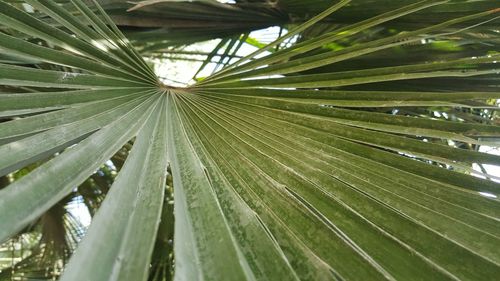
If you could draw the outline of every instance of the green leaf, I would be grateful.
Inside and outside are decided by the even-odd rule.
[[[0,189],[0,242],[13,241],[23,233],[38,234],[37,221],[58,204],[82,199],[88,206],[101,204],[86,234],[65,266],[60,280],[153,280],[170,277],[173,254],[174,280],[494,280],[500,273],[500,194],[496,176],[472,168],[474,164],[500,165],[500,156],[482,152],[484,146],[498,147],[499,128],[497,117],[498,54],[491,52],[498,42],[489,29],[499,9],[482,11],[476,9],[452,10],[452,17],[434,18],[437,12],[430,12],[429,23],[415,22],[410,30],[406,18],[425,18],[429,8],[449,1],[393,2],[340,0],[293,28],[284,36],[226,67],[227,58],[235,57],[249,35],[238,23],[261,25],[280,15],[285,7],[321,8],[320,2],[282,0],[277,7],[265,2],[223,4],[213,1],[167,3],[171,10],[161,1],[138,2],[134,13],[153,11],[170,19],[175,15],[185,20],[235,21],[224,29],[235,34],[225,38],[207,55],[206,64],[225,46],[218,65],[225,65],[221,71],[185,89],[164,85],[129,41],[117,26],[96,1],[43,1],[0,2],[0,48],[3,52],[0,65],[0,177],[11,184]],[[158,29],[135,36],[143,50],[160,50],[170,44],[157,37]],[[339,19],[363,6],[367,9],[365,20],[345,23]],[[191,28],[179,31],[170,39],[183,45],[194,41]],[[434,38],[460,48],[437,48],[423,38]],[[12,269],[24,274],[30,257],[22,257]],[[117,178],[99,174],[110,167],[109,160],[116,165]],[[160,222],[173,232],[173,241],[159,228]],[[299,41],[283,48],[281,42],[296,36]],[[60,274],[54,271],[44,276],[56,280]],[[116,16],[119,6],[105,5]],[[451,0],[447,8],[465,7]],[[322,48],[334,42],[343,48]],[[46,231],[38,249],[45,247]],[[174,187],[166,178],[170,170]],[[325,20],[338,20],[334,26]]]
[[[164,96],[159,96],[156,107],[152,111],[143,128],[138,132],[134,146],[119,176],[113,185],[109,194],[95,217],[91,227],[67,267],[61,280],[74,280],[83,275],[90,279],[97,280],[121,280],[125,279],[146,280],[148,273],[149,261],[153,250],[154,242],[160,219],[166,175],[166,109]],[[95,247],[102,247],[108,249],[103,253],[94,251]]]

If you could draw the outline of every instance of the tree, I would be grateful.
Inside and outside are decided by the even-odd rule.
[[[472,170],[472,163],[499,165],[500,157],[474,150],[481,145],[496,146],[490,139],[500,136],[495,114],[486,117],[487,110],[497,110],[498,88],[498,37],[490,27],[500,9],[490,9],[476,13],[456,12],[453,19],[436,19],[434,12],[429,24],[410,25],[398,19],[408,15],[425,18],[425,10],[449,1],[421,1],[382,12],[358,22],[335,22],[335,14],[359,9],[360,4],[349,0],[337,1],[268,45],[188,87],[180,88],[163,84],[138,52],[97,2],[89,6],[81,0],[67,2],[24,0],[32,9],[25,10],[17,3],[0,2],[0,48],[3,52],[0,68],[0,116],[8,121],[0,123],[0,176],[15,175],[15,180],[0,191],[0,243],[21,234],[30,246],[37,237],[29,237],[29,225],[44,219],[53,226],[44,230],[44,249],[65,261],[76,246],[60,280],[162,280],[170,278],[174,267],[177,280],[493,280],[500,273],[498,184],[491,180],[494,176]],[[79,226],[65,227],[59,223],[68,219],[63,206],[78,185],[77,192],[98,209],[84,238],[76,245],[80,235],[51,237],[49,229],[63,229],[70,233]],[[101,178],[92,174],[110,159],[117,159],[119,172],[106,195],[93,192]],[[28,256],[21,256],[16,271],[43,253],[35,251]],[[431,117],[426,112],[445,112],[447,121]],[[298,42],[285,48],[281,43],[300,34]],[[319,22],[326,18],[335,23],[326,29]],[[399,29],[375,30],[381,26],[390,27],[395,21]],[[131,151],[124,162],[119,152]],[[15,174],[25,166],[27,174]],[[40,275],[59,276],[59,271]],[[176,253],[173,267],[170,253]]]

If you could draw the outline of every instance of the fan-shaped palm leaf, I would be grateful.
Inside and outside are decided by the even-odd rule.
[[[66,268],[61,280],[144,280],[148,277],[150,260],[162,214],[167,166],[171,166],[174,185],[175,219],[175,279],[186,280],[493,280],[500,274],[498,184],[412,159],[410,155],[469,171],[472,163],[499,165],[499,156],[419,140],[416,136],[476,144],[490,144],[481,138],[499,136],[499,126],[387,114],[372,109],[402,107],[472,107],[471,101],[500,97],[494,85],[481,92],[445,92],[430,88],[424,91],[370,90],[371,85],[429,79],[484,77],[497,82],[496,53],[438,61],[307,75],[303,72],[397,46],[407,41],[438,37],[457,24],[467,23],[472,26],[496,19],[496,10],[482,12],[335,51],[317,54],[308,52],[379,24],[446,1],[421,1],[333,31],[255,59],[260,54],[309,27],[350,2],[341,1],[269,45],[191,87],[179,89],[163,85],[98,5],[92,10],[80,0],[71,1],[72,8],[50,1],[24,0],[65,28],[58,29],[4,2],[0,2],[0,21],[7,27],[47,43],[42,46],[6,33],[0,33],[0,49],[6,54],[72,69],[68,71],[38,69],[33,64],[0,64],[0,84],[22,90],[0,93],[0,116],[13,119],[0,124],[0,176],[58,153],[34,170],[0,191],[0,241],[5,241],[70,193],[126,143],[135,138],[132,150],[81,243]],[[486,192],[496,198],[486,198],[478,192]],[[78,18],[67,10],[78,10]]]

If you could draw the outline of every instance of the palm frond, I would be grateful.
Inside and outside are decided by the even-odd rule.
[[[25,34],[20,37],[0,31],[0,49],[7,55],[28,60],[0,64],[0,115],[11,120],[0,123],[0,177],[37,161],[41,164],[0,191],[0,243],[9,240],[67,196],[124,146],[134,139],[130,152],[86,233],[64,270],[61,280],[144,280],[172,276],[172,255],[157,254],[160,248],[175,252],[175,280],[494,280],[500,273],[499,188],[494,181],[472,176],[495,177],[472,170],[472,163],[500,165],[500,157],[451,144],[462,143],[472,146],[495,145],[484,138],[499,138],[500,126],[465,119],[435,120],[425,115],[393,114],[398,110],[440,107],[448,110],[484,108],[487,99],[498,99],[498,54],[478,48],[465,55],[436,60],[416,60],[406,64],[368,65],[336,71],[335,63],[353,61],[415,41],[427,48],[424,40],[459,34],[497,19],[497,9],[446,19],[410,30],[358,42],[341,49],[325,49],[326,45],[350,39],[379,25],[449,1],[420,1],[300,41],[290,47],[273,50],[283,41],[305,31],[337,11],[357,6],[346,6],[350,1],[339,1],[275,41],[192,86],[180,89],[163,84],[99,5],[88,6],[81,0],[63,4],[51,1],[24,0],[36,10],[36,15],[0,1],[0,20],[7,29]],[[452,78],[467,84],[489,81],[478,92],[465,87],[446,92],[435,84]],[[59,25],[52,25],[40,17],[41,12]],[[172,187],[166,178],[172,176],[174,209],[172,217]],[[32,37],[44,41],[40,46]]]

